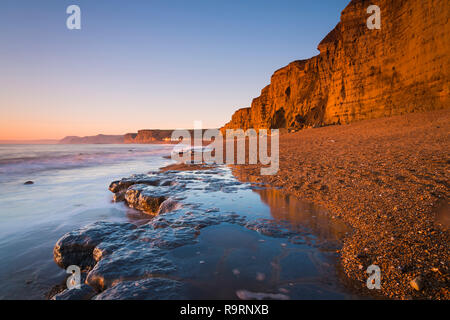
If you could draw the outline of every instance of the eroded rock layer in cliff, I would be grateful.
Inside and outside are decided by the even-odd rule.
[[[322,41],[318,47],[320,54],[310,59],[293,62],[273,74],[270,84],[262,90],[261,96],[253,100],[251,107],[238,110],[224,128],[288,128],[299,129],[305,127],[347,123],[355,121],[429,110],[442,109],[449,106],[449,38],[449,31],[450,2],[439,0],[352,0],[342,13],[340,22]],[[367,26],[367,8],[375,3],[381,10],[381,30],[370,30]]]

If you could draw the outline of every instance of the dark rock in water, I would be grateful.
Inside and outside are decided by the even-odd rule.
[[[177,201],[176,201],[173,199],[169,198],[162,203],[159,208],[158,214],[162,214],[174,211],[180,209],[182,206],[182,204]]]
[[[148,214],[154,215],[167,212],[178,209],[180,206],[172,201],[168,201],[160,208],[161,205],[170,197],[174,198],[178,191],[185,191],[185,183],[181,183],[175,179],[169,174],[164,175],[163,177],[141,174],[139,175],[134,175],[128,178],[112,182],[108,189],[114,193],[113,200],[115,202],[120,202],[125,201],[130,207],[144,212]]]
[[[172,262],[164,257],[168,250],[181,246],[194,243],[198,233],[194,228],[174,228],[154,229],[152,225],[148,224],[127,232],[128,234],[117,239],[113,236],[97,246],[95,255],[98,262],[95,266],[89,273],[87,277],[87,283],[100,291],[111,286],[116,282],[131,279],[145,278],[151,275],[166,275],[175,271],[175,267]]]
[[[27,181],[23,184],[26,185],[32,185],[35,183],[32,181]]]
[[[109,189],[111,192],[116,193],[125,190],[129,187],[133,185],[134,183],[131,181],[117,180],[119,181],[114,181],[110,184]]]
[[[116,202],[121,202],[125,201],[126,190],[122,190],[118,192],[113,195],[113,201]]]
[[[76,265],[83,269],[89,271],[85,282],[97,290],[101,291],[120,281],[145,278],[151,275],[169,274],[175,270],[175,265],[164,257],[168,249],[194,243],[198,233],[196,229],[189,227],[180,227],[156,229],[150,224],[137,227],[131,224],[123,223],[115,223],[99,222],[67,234],[58,241],[54,249],[54,257],[57,264],[63,268],[72,265]]]
[[[127,189],[125,196],[125,199],[128,205],[132,208],[137,209],[149,214],[158,214],[160,206],[163,202],[167,200],[165,193],[158,188],[152,188],[142,185],[135,185]]]
[[[136,228],[134,224],[124,223],[100,222],[96,222],[81,229],[70,232],[59,239],[54,248],[54,260],[60,267],[65,269],[71,265],[77,265],[83,270],[92,267],[96,264],[96,260],[94,257],[94,249],[101,243],[106,240],[112,241],[112,239],[120,238],[128,231]]]
[[[188,299],[184,292],[186,289],[184,284],[178,281],[160,278],[151,278],[137,281],[128,281],[119,283],[98,295],[93,299],[98,300],[171,300]]]
[[[298,235],[298,231],[292,230],[289,225],[290,224],[285,224],[281,221],[276,221],[268,219],[259,219],[257,220],[248,222],[246,225],[246,228],[256,231],[264,235],[277,238],[283,238],[285,237],[287,238]]]
[[[166,275],[175,271],[175,267],[172,262],[164,257],[165,252],[157,248],[152,248],[148,243],[136,241],[128,244],[120,248],[102,258],[89,273],[87,277],[87,283],[99,291],[104,290],[121,281],[146,278],[153,275]]]
[[[177,212],[173,212],[156,217],[150,222],[146,225],[151,225],[155,229],[164,228],[167,226],[173,228],[190,227],[196,230],[200,230],[204,228],[222,223],[228,223],[237,224],[243,226],[247,223],[246,218],[242,216],[235,214],[217,214],[213,215],[199,210],[195,210],[184,214],[178,214]]]
[[[175,171],[168,171],[164,172],[134,175],[133,176],[112,182],[109,188],[115,194],[113,200],[116,202],[124,201],[131,207],[149,214],[154,215],[165,213],[179,209],[178,205],[171,201],[167,201],[170,198],[174,200],[183,199],[182,193],[189,190],[202,190],[210,192],[220,192],[229,193],[251,187],[231,179],[226,179],[218,177],[219,173],[224,173],[218,169],[215,171],[201,171],[188,174]]]
[[[267,293],[253,292],[245,290],[237,290],[236,295],[239,299],[244,300],[290,300],[289,296],[279,293],[273,294],[275,293]]]
[[[178,182],[177,181],[169,180],[164,180],[166,181],[162,181],[160,185],[163,186],[174,186],[178,184]]]
[[[91,286],[84,284],[82,284],[80,288],[81,289],[73,289],[69,290],[67,289],[51,298],[53,299],[51,300],[89,300],[97,294],[97,293]]]
[[[167,259],[166,254],[172,249],[182,246],[196,243],[199,229],[224,222],[244,224],[246,219],[235,214],[213,215],[198,210],[186,215],[188,208],[155,217],[150,223],[137,227],[131,224],[125,223],[98,222],[79,230],[68,233],[59,240],[54,249],[55,262],[64,269],[69,265],[77,265],[89,272],[86,279],[86,283],[98,291],[103,291],[122,281],[128,281],[156,276],[169,275],[176,271],[176,267],[171,260]]]
[[[156,247],[162,249],[173,249],[181,246],[195,243],[195,239],[198,235],[199,232],[195,228],[182,226],[178,227],[172,226],[168,228],[159,229],[155,229],[152,224],[147,224],[135,230],[134,235],[137,236],[139,241],[145,242],[149,243],[151,247]]]
[[[120,191],[128,189],[131,186],[137,184],[147,185],[154,186],[158,186],[160,183],[160,179],[157,177],[155,177],[143,174],[138,174],[140,175],[134,175],[128,178],[124,178],[120,180],[115,181],[110,184],[109,189],[111,192],[116,193]]]

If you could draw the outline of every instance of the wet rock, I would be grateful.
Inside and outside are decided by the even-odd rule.
[[[99,222],[69,233],[62,237],[57,243],[54,249],[55,260],[60,267],[65,268],[70,265],[77,265],[88,272],[86,283],[99,292],[110,288],[120,282],[171,274],[177,269],[172,261],[166,258],[166,254],[172,249],[182,246],[196,243],[200,229],[209,226],[226,222],[243,225],[246,223],[245,218],[234,214],[223,214],[213,215],[199,210],[191,211],[187,214],[187,208],[156,217],[146,224],[139,227],[126,223]]]
[[[161,278],[151,278],[137,281],[128,281],[119,283],[101,293],[94,298],[96,300],[172,300],[187,299],[187,295],[185,294],[186,286],[181,282],[173,280]]]
[[[156,247],[162,249],[173,249],[185,245],[194,244],[195,240],[199,233],[195,228],[182,226],[180,227],[172,226],[167,228],[159,229],[155,229],[152,224],[148,224],[140,227],[141,228],[136,229],[134,233],[138,241],[143,242],[149,243],[151,247]]]
[[[32,185],[35,183],[32,181],[27,181],[23,184],[26,185]]]
[[[240,189],[247,188],[251,188],[250,184],[248,186],[237,181],[235,181],[217,178],[208,178],[208,183],[204,188],[205,191],[210,192],[215,192],[220,191],[226,193],[232,193],[236,192]]]
[[[67,289],[51,298],[53,299],[51,300],[89,300],[97,294],[97,293],[91,286],[84,284],[82,284],[80,288],[81,289],[73,289],[69,290]]]
[[[279,293],[276,294],[272,293],[262,293],[252,292],[245,290],[238,290],[236,293],[237,297],[242,300],[290,300],[290,298],[286,295]]]
[[[194,243],[198,233],[194,228],[171,228],[155,229],[149,223],[129,232],[127,236],[120,239],[114,240],[114,243],[109,243],[108,240],[98,246],[101,253],[101,258],[92,270],[87,277],[87,283],[100,291],[105,289],[120,281],[143,278],[155,275],[166,275],[171,273],[176,270],[172,262],[164,257],[168,250],[181,246]]]
[[[160,186],[177,186],[175,185],[179,184],[179,182],[172,180],[166,180],[162,182],[161,182]]]
[[[173,228],[186,227],[190,227],[199,230],[204,228],[222,223],[228,223],[237,224],[243,226],[247,223],[246,217],[238,215],[234,213],[220,214],[214,215],[205,211],[199,210],[193,210],[191,211],[177,212],[173,212],[156,217],[150,222],[149,221],[148,225],[152,225],[154,229],[156,229],[161,226],[168,225]]]
[[[292,237],[297,236],[298,232],[291,230],[289,225],[280,221],[276,221],[268,219],[259,219],[257,220],[249,222],[245,225],[248,229],[256,231],[264,235],[277,238]]]
[[[77,265],[83,270],[94,266],[96,262],[93,255],[94,250],[101,242],[111,238],[119,238],[126,232],[135,228],[136,228],[133,224],[125,223],[97,222],[82,228],[68,233],[58,240],[54,248],[54,260],[61,268],[65,269],[71,265]]]
[[[306,240],[304,236],[300,235],[294,235],[296,236],[292,236],[289,240],[292,244],[298,244],[296,245],[305,244],[306,242]]]
[[[162,192],[159,188],[153,188],[142,185],[134,185],[127,190],[125,196],[125,200],[130,207],[144,212],[150,214],[158,214],[160,206],[163,202],[167,200],[166,193]]]
[[[169,201],[160,209],[161,204],[168,199],[177,200],[179,193],[186,190],[186,179],[190,179],[189,176],[170,173],[165,172],[157,174],[149,175],[144,174],[136,175],[116,181],[112,182],[109,188],[114,194],[113,201],[118,202],[125,201],[130,207],[144,212],[148,214],[154,215],[171,211],[180,208],[173,201]]]
[[[143,174],[138,174],[140,175],[134,175],[128,178],[123,178],[123,179],[112,182],[109,187],[109,190],[114,193],[128,189],[129,187],[133,185],[140,184],[154,186],[158,186],[160,183],[160,179],[157,177],[147,175]]]
[[[134,184],[132,181],[126,181],[123,179],[121,180],[113,181],[108,188],[111,192],[116,193],[123,190],[127,190],[126,189]]]
[[[164,257],[165,252],[157,248],[153,248],[147,243],[132,242],[118,249],[102,258],[88,274],[86,282],[97,290],[102,291],[122,281],[145,278],[155,275],[166,275],[175,271],[175,267],[172,262]]]
[[[170,198],[166,200],[160,205],[158,212],[158,214],[162,214],[174,211],[180,209],[182,206],[182,204],[177,201],[176,201],[173,199]]]
[[[410,282],[410,286],[415,290],[418,291],[422,291],[422,290],[424,286],[424,282],[422,277],[420,276],[418,276]]]
[[[125,199],[126,191],[123,190],[118,192],[113,195],[113,201],[116,202],[121,202],[125,201]]]
[[[155,275],[164,275],[172,273],[175,269],[173,263],[164,257],[169,250],[184,245],[195,243],[198,234],[197,230],[191,227],[173,227],[155,228],[153,223],[137,227],[131,224],[123,223],[112,223],[100,222],[67,234],[58,241],[54,249],[55,260],[60,267],[65,268],[70,265],[77,265],[84,270],[90,271],[85,282],[98,291],[106,289],[121,281],[144,278]]]

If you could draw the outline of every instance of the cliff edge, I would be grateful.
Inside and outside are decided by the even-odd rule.
[[[340,22],[318,45],[319,55],[307,60],[295,61],[274,73],[268,86],[263,89],[260,96],[253,100],[251,107],[238,110],[224,129],[273,128],[301,129],[307,127],[349,123],[360,120],[398,115],[406,113],[443,109],[449,106],[449,64],[450,33],[448,20],[450,16],[450,5],[449,1],[433,0],[379,0],[375,1],[359,0],[352,0],[342,13]],[[369,15],[366,10],[373,3],[381,8],[381,30],[371,30],[366,26]]]

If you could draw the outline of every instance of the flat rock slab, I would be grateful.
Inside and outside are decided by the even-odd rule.
[[[173,280],[161,278],[151,278],[137,281],[129,281],[121,282],[99,294],[93,299],[98,300],[171,300],[188,299],[184,293],[185,289],[185,284],[181,282]]]
[[[117,243],[120,239],[124,240],[127,236],[128,232],[135,229],[135,225],[128,223],[118,223],[106,222],[100,221],[77,230],[68,233],[58,240],[54,248],[54,260],[61,268],[65,269],[71,265],[77,265],[83,270],[91,268],[97,263],[97,259],[100,258],[94,255],[94,249],[102,243],[108,243],[112,244]]]

